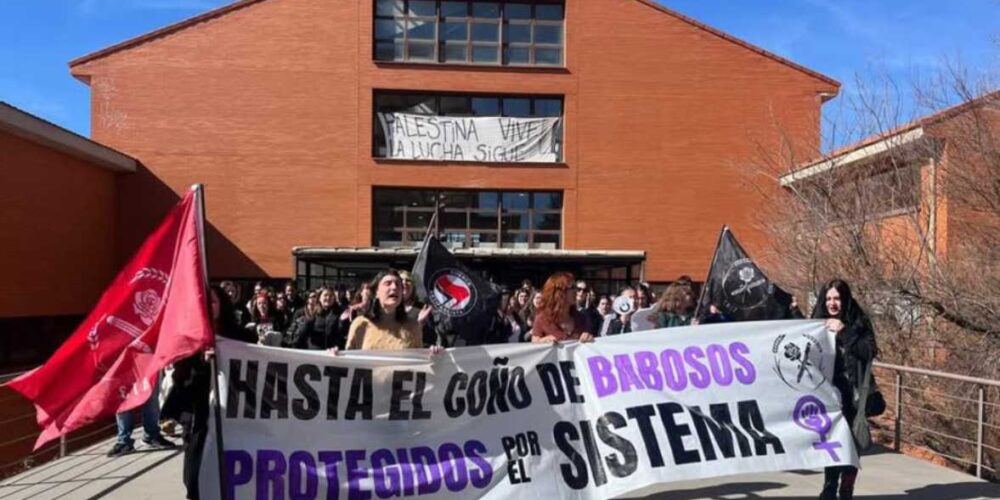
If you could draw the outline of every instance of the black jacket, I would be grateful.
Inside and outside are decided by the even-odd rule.
[[[298,325],[297,330],[290,335],[292,346],[299,349],[324,350],[334,347],[343,350],[346,344],[346,331],[343,324],[340,320],[341,311],[335,306],[329,309],[320,311],[315,317],[303,321]]]
[[[847,297],[842,296],[842,312],[835,317],[844,323],[844,329],[836,335],[836,345],[837,351],[835,360],[833,384],[841,394],[845,417],[852,422],[857,408],[855,401],[864,371],[868,363],[878,356],[878,348],[872,324],[858,303],[848,292]],[[828,289],[824,288],[820,293],[812,317],[818,319],[835,318],[826,311],[825,300]]]
[[[605,335],[611,336],[626,333],[631,333],[631,321],[626,322],[628,323],[623,323],[619,315],[610,320],[609,326]]]
[[[587,332],[595,336],[599,336],[604,320],[600,313],[593,307],[585,307],[576,309],[587,316],[588,322],[592,331]]]

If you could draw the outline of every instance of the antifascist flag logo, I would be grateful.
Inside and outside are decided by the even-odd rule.
[[[435,273],[431,280],[432,288],[429,299],[434,307],[450,317],[461,317],[470,313],[476,304],[476,289],[470,277],[460,270],[452,268],[446,268]]]
[[[412,273],[416,281],[416,291],[419,298],[432,306],[434,313],[434,327],[448,345],[481,345],[487,341],[490,323],[497,310],[499,296],[489,283],[468,269],[434,237],[430,236],[425,241],[415,261]]]

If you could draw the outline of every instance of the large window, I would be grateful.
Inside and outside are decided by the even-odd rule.
[[[377,91],[374,96],[373,131],[373,156],[377,158],[387,158],[387,142],[384,130],[378,119],[379,113],[406,113],[431,116],[473,117],[503,117],[522,118],[563,117],[563,98],[559,96],[491,95],[467,94],[404,93]],[[557,160],[562,161],[562,128],[560,123],[554,137]]]
[[[564,6],[562,0],[508,1],[387,0],[375,0],[374,39],[374,59],[382,61],[395,61],[499,65],[522,65],[561,66],[563,62],[564,32]]]
[[[867,220],[871,218],[889,217],[920,209],[921,183],[920,165],[905,165],[897,166],[889,161],[878,164],[865,165],[839,174],[836,172],[810,179],[797,187],[806,202],[815,207],[824,209],[829,220],[837,222]]]
[[[376,188],[373,194],[373,242],[375,246],[386,247],[417,246],[423,239],[435,213],[437,214],[434,230],[445,244],[454,248],[469,247],[492,248],[532,248],[555,249],[560,248],[562,215],[562,192],[550,192],[484,191]]]

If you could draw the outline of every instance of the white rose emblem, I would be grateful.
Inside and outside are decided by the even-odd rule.
[[[151,289],[135,293],[134,310],[139,316],[143,323],[148,326],[152,324],[158,312],[161,300],[159,296],[155,290]]]

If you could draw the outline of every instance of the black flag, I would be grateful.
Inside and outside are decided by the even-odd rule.
[[[730,321],[748,321],[786,319],[792,318],[791,304],[792,296],[770,281],[739,244],[728,227],[724,226],[722,230],[695,314],[699,318],[705,318],[709,313],[710,305],[714,305]]]
[[[416,282],[416,289],[419,299],[433,307],[435,328],[447,346],[480,345],[489,342],[490,326],[498,308],[500,296],[488,282],[471,272],[454,257],[434,236],[426,239],[416,260],[412,272]]]

